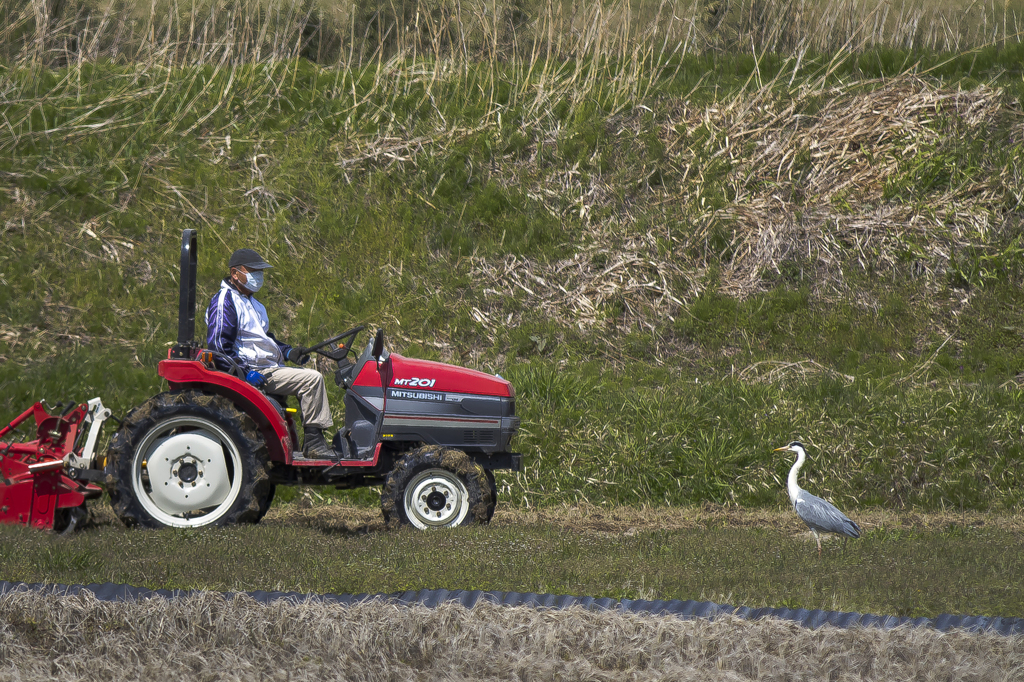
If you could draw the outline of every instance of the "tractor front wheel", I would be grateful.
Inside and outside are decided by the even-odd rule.
[[[257,522],[266,511],[273,489],[266,470],[268,457],[266,446],[249,417],[237,409],[228,399],[194,390],[159,394],[129,414],[112,440],[108,453],[108,486],[113,507],[120,519],[128,526],[193,528],[202,526]]]
[[[461,526],[489,521],[494,505],[486,470],[461,451],[437,446],[426,446],[413,451],[402,457],[388,476],[382,494],[382,510],[385,522],[390,528],[408,524],[420,529]]]

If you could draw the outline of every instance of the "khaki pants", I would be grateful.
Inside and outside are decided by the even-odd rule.
[[[324,378],[317,370],[282,366],[260,370],[266,380],[265,393],[272,394],[298,396],[303,419],[303,425],[326,429],[333,425]]]

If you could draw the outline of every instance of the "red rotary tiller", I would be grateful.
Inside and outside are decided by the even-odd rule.
[[[89,479],[97,480],[103,473],[91,468],[101,425],[111,415],[98,397],[85,404],[69,404],[61,414],[52,414],[43,402],[36,403],[0,430],[0,521],[63,532],[72,530],[85,515],[85,501],[100,496],[103,490]],[[32,418],[35,422],[35,439],[14,443],[17,428]]]

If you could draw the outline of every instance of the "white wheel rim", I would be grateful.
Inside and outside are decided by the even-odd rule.
[[[243,476],[241,455],[236,444],[220,426],[213,422],[199,417],[183,416],[163,421],[148,432],[135,451],[132,478],[133,492],[143,508],[153,519],[166,526],[185,528],[204,526],[214,523],[228,512],[238,498]]]
[[[411,524],[420,529],[458,526],[463,522],[469,511],[469,497],[467,489],[460,478],[455,473],[442,469],[428,469],[416,475],[405,488],[404,505],[406,515]]]

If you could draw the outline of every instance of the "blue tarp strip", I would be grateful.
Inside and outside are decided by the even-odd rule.
[[[345,605],[377,600],[406,605],[435,606],[454,601],[470,609],[483,600],[497,605],[558,609],[580,606],[587,609],[620,611],[642,615],[672,615],[682,618],[714,618],[724,615],[732,615],[751,620],[768,617],[784,619],[814,629],[826,624],[842,628],[861,627],[878,627],[887,629],[909,624],[916,627],[927,627],[942,631],[961,629],[974,632],[992,632],[1007,636],[1024,634],[1024,618],[1008,617],[986,617],[944,614],[933,618],[916,618],[803,609],[738,607],[708,602],[673,600],[628,600],[560,595],[474,590],[440,590],[411,591],[389,594],[374,594],[310,595],[296,592],[256,591],[243,593],[256,601],[263,604],[282,599],[297,602],[312,600]],[[189,590],[150,589],[109,583],[81,585],[35,584],[0,581],[0,596],[13,592],[29,590],[45,594],[72,596],[88,591],[101,601],[122,602],[139,601],[156,597],[171,599],[186,597],[200,592]],[[228,598],[237,593],[224,593]]]

